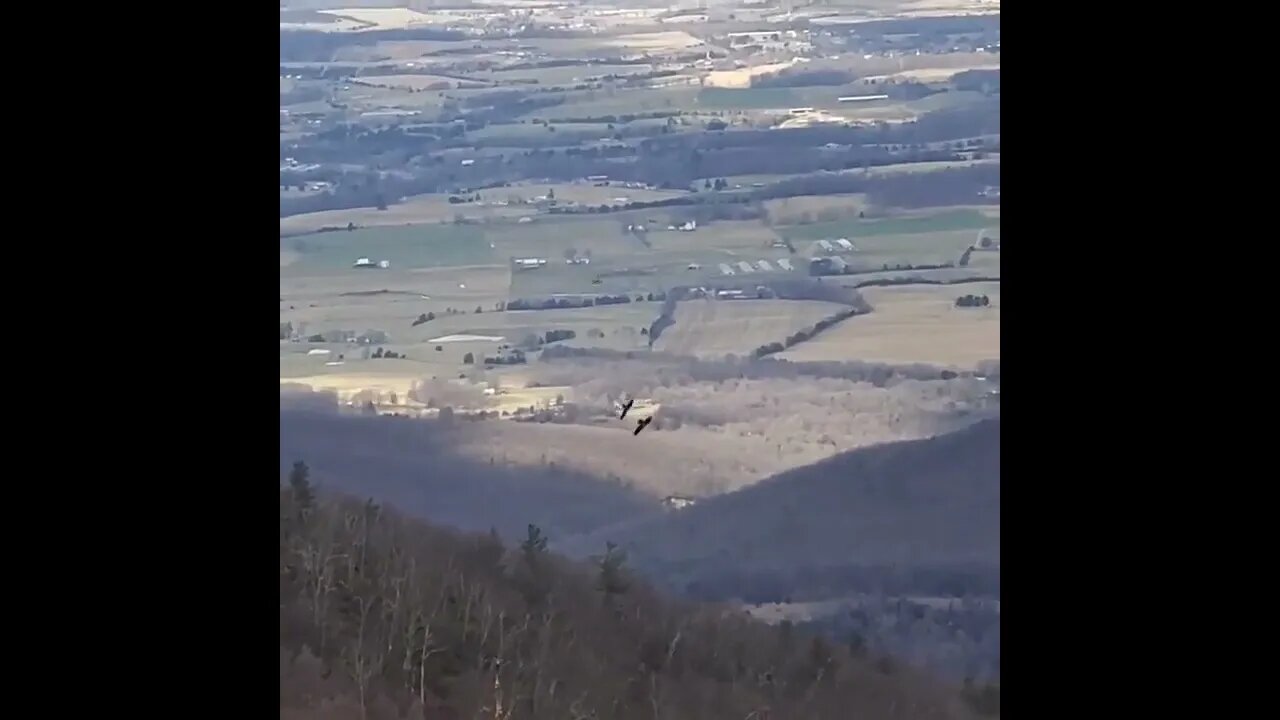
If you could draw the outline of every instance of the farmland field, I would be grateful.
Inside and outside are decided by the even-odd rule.
[[[469,204],[450,204],[446,194],[431,194],[411,197],[382,211],[372,208],[356,208],[309,213],[280,218],[280,230],[282,235],[302,235],[315,232],[323,228],[345,228],[350,222],[361,228],[381,226],[400,226],[451,221],[460,215],[469,219],[516,217],[533,213],[533,209],[522,209],[518,207]]]
[[[975,283],[949,286],[866,288],[861,291],[864,297],[875,308],[872,313],[845,320],[808,341],[781,353],[777,357],[795,361],[844,361],[853,360],[893,363],[926,363],[971,369],[981,361],[1000,358],[1000,296],[998,283]],[[960,308],[953,306],[957,296],[968,295],[988,295],[991,306],[979,308]]]
[[[881,235],[859,236],[852,233],[846,235],[825,237],[847,237],[858,249],[853,252],[837,252],[850,264],[862,270],[874,270],[887,264],[891,270],[896,265],[938,265],[957,262],[965,249],[973,243],[977,236],[976,231],[961,230],[955,231],[912,233],[899,235]],[[827,255],[831,254],[815,243],[795,239],[794,243],[800,254]]]
[[[526,118],[584,117],[593,116],[632,114],[643,112],[696,109],[697,88],[676,87],[665,89],[636,89],[614,95],[599,91],[579,91],[563,93],[566,99],[565,104],[557,107],[534,109],[520,116]]]
[[[510,298],[546,297],[555,294],[623,294],[632,295],[663,292],[679,286],[687,287],[720,283],[726,280],[718,268],[718,263],[730,263],[736,269],[730,283],[760,284],[773,280],[803,277],[802,270],[785,271],[776,268],[763,273],[757,269],[748,273],[737,269],[737,262],[750,261],[753,265],[762,259],[774,264],[779,257],[785,257],[785,251],[771,250],[748,253],[708,250],[657,254],[643,257],[594,259],[589,266],[558,264],[552,259],[546,266],[537,269],[512,271]]]
[[[729,301],[689,300],[678,303],[674,325],[664,329],[654,349],[674,353],[710,357],[722,357],[727,354],[746,356],[761,345],[782,341],[788,336],[842,310],[842,306],[828,302],[784,300],[735,300]]]
[[[884,219],[855,219],[784,227],[778,229],[779,234],[797,240],[813,240],[837,237],[859,238],[884,235],[902,235],[967,230],[976,230],[999,225],[998,219],[993,220],[990,216],[978,210],[960,209]]]
[[[350,231],[343,230],[290,237],[281,240],[281,248],[298,254],[293,262],[282,268],[282,272],[313,272],[319,270],[329,271],[351,267],[357,258],[366,257],[375,262],[387,259],[393,268],[415,268],[491,264],[496,260],[480,229],[471,226],[438,224],[360,228]]]
[[[435,75],[410,74],[404,75],[365,76],[353,81],[361,85],[413,91],[436,90],[455,88],[460,84],[464,87],[469,86],[487,86],[486,84],[450,77]]]
[[[445,316],[400,334],[406,343],[428,345],[430,339],[451,334],[472,334],[504,337],[506,344],[518,344],[531,335],[544,336],[548,330],[573,330],[577,337],[562,342],[567,345],[583,347],[602,347],[628,350],[648,347],[647,338],[640,334],[641,329],[647,329],[661,310],[661,304],[646,302],[572,309],[513,311]]]
[[[475,76],[482,79],[504,82],[519,80],[534,80],[541,85],[569,85],[584,81],[588,78],[610,75],[626,76],[651,72],[652,64],[594,64],[575,65],[541,68],[531,68],[512,70],[498,70]]]
[[[931,172],[941,170],[987,164],[999,163],[1001,159],[997,156],[976,160],[923,162],[894,164],[873,167],[869,169],[870,175],[879,175],[926,172]]]
[[[389,332],[394,340],[398,328],[407,329],[418,315],[429,312],[441,315],[451,308],[473,312],[476,306],[489,310],[506,296],[510,272],[505,264],[491,266],[472,266],[411,270],[344,269],[316,275],[281,275],[281,322],[306,323],[316,332],[343,328],[352,330],[379,329]]]
[[[869,205],[865,194],[857,193],[831,195],[810,195],[771,199],[764,201],[763,206],[770,221],[776,225],[809,223],[821,221],[826,215],[831,214],[841,217],[856,214],[867,209]]]
[[[800,102],[800,95],[789,88],[704,88],[698,94],[696,103],[699,109],[716,110],[741,109],[745,110],[756,109],[785,109],[797,106]]]

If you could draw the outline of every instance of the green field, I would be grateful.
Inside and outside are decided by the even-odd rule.
[[[542,124],[525,123],[523,124],[494,124],[467,133],[467,138],[474,142],[496,147],[505,140],[518,142],[529,137],[541,137],[554,138],[557,144],[572,145],[612,137],[615,131],[609,129],[607,124],[566,124],[556,125],[554,132]]]
[[[998,227],[999,221],[977,210],[965,209],[946,211],[925,216],[879,219],[848,219],[830,222],[790,226],[778,229],[780,234],[794,241],[828,239],[843,237],[851,239],[887,235],[905,235],[964,230],[977,230],[990,227]]]
[[[480,228],[466,225],[436,224],[361,228],[351,231],[339,231],[302,235],[281,240],[281,250],[296,253],[298,259],[282,269],[282,273],[292,273],[350,268],[357,258],[368,257],[373,261],[388,260],[393,268],[400,269],[488,264],[497,261]]]
[[[696,88],[675,87],[662,89],[635,89],[611,93],[607,90],[574,91],[564,93],[565,101],[562,105],[534,109],[520,117],[526,118],[591,117],[610,115],[638,114],[647,112],[696,109],[695,104],[698,92]]]
[[[696,100],[697,108],[701,110],[762,109],[789,108],[800,105],[800,97],[789,88],[746,88],[742,89],[724,88],[705,88],[699,92]]]
[[[771,272],[754,271],[746,274],[736,264],[740,260],[756,261],[763,258],[773,265],[778,257],[787,257],[785,251],[772,250],[755,253],[734,255],[724,251],[709,250],[686,255],[694,259],[674,261],[668,254],[625,263],[593,263],[589,266],[572,266],[550,263],[543,268],[512,272],[509,298],[540,298],[558,294],[626,294],[632,297],[667,291],[677,286],[737,286],[753,288],[758,284],[768,285],[771,281],[800,279],[807,276],[806,261],[800,258],[791,258],[795,271],[775,269]],[[717,263],[728,263],[737,273],[732,276],[722,276]],[[689,262],[695,262],[702,267],[689,269]],[[591,282],[598,276],[601,284]],[[622,274],[628,269],[636,272]]]
[[[907,264],[918,265],[957,262],[960,256],[974,241],[976,234],[968,230],[905,234],[901,235],[847,236],[858,247],[856,252],[838,252],[841,256],[855,265],[875,267],[884,265]],[[798,244],[799,251],[805,252],[808,248]],[[827,254],[824,250],[817,254]]]
[[[917,100],[906,103],[908,108],[917,113],[926,113],[946,109],[961,107],[985,101],[985,97],[981,92],[965,91],[951,91],[949,92],[939,93]]]
[[[536,80],[540,86],[571,85],[586,81],[586,79],[608,75],[628,76],[648,73],[653,69],[651,65],[582,64],[565,66],[511,70],[498,70],[474,76],[488,80],[502,82],[508,82],[516,80]]]

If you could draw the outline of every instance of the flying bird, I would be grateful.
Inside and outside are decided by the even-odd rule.
[[[618,419],[625,419],[625,416],[632,406],[634,402],[634,398],[630,398],[625,404],[621,405],[621,413]]]
[[[653,417],[652,416],[642,419],[637,422],[637,426],[633,434],[634,436],[638,436],[639,433],[652,421]]]

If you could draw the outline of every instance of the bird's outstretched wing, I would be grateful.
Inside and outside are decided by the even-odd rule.
[[[625,419],[626,414],[631,408],[634,402],[634,398],[628,400],[625,404],[621,405],[621,413],[619,417],[621,419]]]

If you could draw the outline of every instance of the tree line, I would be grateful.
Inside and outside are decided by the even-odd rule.
[[[977,715],[958,692],[899,664],[791,627],[771,628],[725,607],[695,606],[667,600],[630,573],[625,554],[607,543],[587,564],[573,564],[548,552],[548,536],[533,524],[512,547],[496,533],[466,535],[412,521],[374,502],[327,496],[316,491],[305,463],[295,463],[280,496],[281,717],[396,719],[405,717],[486,718],[651,719],[669,717],[731,718],[796,717],[968,718]]]

